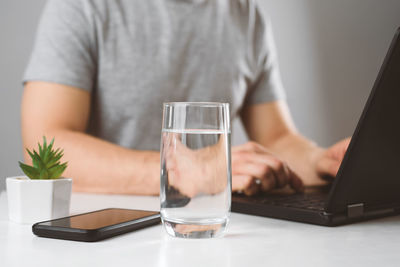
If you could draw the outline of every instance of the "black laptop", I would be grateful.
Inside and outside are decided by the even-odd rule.
[[[328,226],[333,226],[380,217],[398,214],[400,213],[400,36],[400,27],[395,35],[364,109],[337,175],[332,184],[321,188],[308,188],[304,194],[273,194],[248,197],[240,194],[234,194],[232,198],[232,211],[242,213],[302,222]]]

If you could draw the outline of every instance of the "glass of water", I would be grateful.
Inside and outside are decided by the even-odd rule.
[[[221,236],[225,231],[230,214],[231,196],[231,157],[229,104],[225,103],[199,102],[174,102],[172,103],[164,103],[162,136],[161,141],[161,187],[160,194],[162,222],[168,234],[176,237],[191,238],[205,238]]]

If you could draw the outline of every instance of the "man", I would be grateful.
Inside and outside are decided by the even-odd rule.
[[[314,185],[326,183],[321,177],[326,175],[335,176],[348,144],[348,140],[344,140],[328,149],[321,148],[301,136],[296,130],[285,102],[270,25],[262,16],[255,2],[251,0],[179,0],[117,1],[53,0],[48,2],[42,16],[33,53],[24,78],[25,85],[22,104],[22,133],[24,146],[32,149],[43,134],[49,138],[55,137],[56,145],[64,148],[69,165],[65,175],[74,178],[74,189],[78,191],[131,194],[159,194],[160,166],[159,144],[161,127],[162,102],[175,101],[208,101],[229,102],[231,106],[231,117],[240,116],[251,142],[232,148],[232,189],[250,195],[262,191],[268,191],[288,185],[296,191],[302,191],[305,185]]]

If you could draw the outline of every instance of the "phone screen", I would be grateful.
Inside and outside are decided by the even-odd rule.
[[[102,228],[107,226],[114,225],[143,218],[159,214],[159,212],[137,210],[121,209],[114,209],[106,209],[88,213],[54,220],[41,223],[39,225],[50,226],[90,230]]]

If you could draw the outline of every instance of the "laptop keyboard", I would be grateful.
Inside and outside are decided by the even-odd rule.
[[[261,195],[249,197],[242,195],[236,195],[251,201],[251,202],[255,203],[269,205],[289,207],[296,208],[312,210],[320,211],[324,210],[325,201],[327,197],[327,193],[318,192],[314,193],[303,194],[285,195]]]

